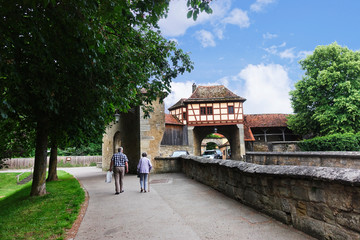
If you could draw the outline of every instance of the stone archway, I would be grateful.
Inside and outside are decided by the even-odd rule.
[[[209,134],[214,132],[214,128],[217,127],[217,132],[223,135],[228,139],[231,149],[231,159],[236,160],[241,160],[245,154],[244,131],[243,124],[236,124],[238,125],[233,125],[211,126],[196,126],[191,128],[192,132],[193,143],[194,151],[194,155],[200,156],[201,152],[201,143],[204,138]]]
[[[121,135],[119,131],[117,132],[116,132],[113,138],[113,152],[114,150],[113,154],[114,153],[118,152],[118,148],[122,146],[121,141]]]

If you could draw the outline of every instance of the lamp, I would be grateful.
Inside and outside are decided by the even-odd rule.
[[[118,109],[116,110],[115,111],[115,115],[114,113],[115,118],[115,122],[118,123],[120,119],[120,113]]]
[[[214,131],[216,134],[217,132],[217,128],[215,126]]]

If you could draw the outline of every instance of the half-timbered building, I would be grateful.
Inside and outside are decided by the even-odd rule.
[[[244,133],[244,119],[243,104],[247,99],[238,96],[222,85],[214,86],[199,86],[193,85],[193,91],[191,96],[186,99],[181,99],[175,104],[168,109],[171,115],[177,119],[181,123],[187,126],[189,135],[188,137],[190,142],[194,143],[194,155],[201,155],[201,141],[207,134],[219,131],[223,135],[232,140],[231,146],[238,158],[239,158],[245,154]],[[168,139],[168,136],[164,135],[164,137]]]

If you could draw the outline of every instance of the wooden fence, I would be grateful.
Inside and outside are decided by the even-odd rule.
[[[58,159],[58,163],[71,164],[71,165],[82,166],[89,166],[93,163],[94,167],[98,162],[102,162],[102,156],[59,156]],[[9,159],[4,162],[6,163],[8,168],[13,169],[19,169],[30,168],[34,166],[34,158],[12,158],[14,159]],[[49,164],[49,156],[47,160]]]

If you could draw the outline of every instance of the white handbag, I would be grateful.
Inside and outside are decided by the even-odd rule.
[[[107,183],[111,183],[112,177],[112,172],[111,171],[107,171],[105,182]]]

